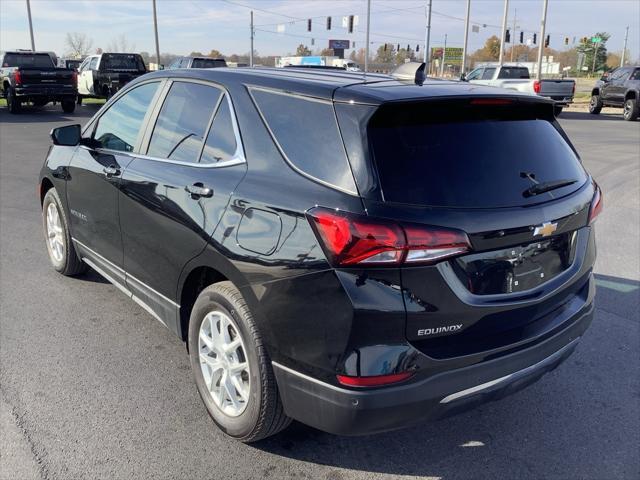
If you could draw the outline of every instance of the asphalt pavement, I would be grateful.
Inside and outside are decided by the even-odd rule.
[[[620,113],[595,117],[583,112],[564,112],[560,120],[589,169],[604,190],[605,209],[597,223],[598,248],[596,313],[594,322],[574,354],[563,365],[526,390],[458,416],[396,432],[357,438],[332,436],[296,423],[277,436],[250,446],[238,443],[217,432],[198,396],[183,343],[147,313],[95,273],[74,279],[56,274],[48,263],[35,184],[49,144],[48,132],[52,127],[86,120],[98,107],[90,104],[70,116],[53,107],[12,115],[0,107],[0,479],[194,479],[302,478],[335,480],[391,478],[496,479],[640,479],[640,122],[624,122]]]

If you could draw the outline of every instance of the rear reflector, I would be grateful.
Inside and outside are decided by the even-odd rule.
[[[404,381],[413,376],[414,372],[402,372],[400,373],[376,376],[355,377],[353,376],[337,375],[337,379],[340,384],[348,386],[361,387],[371,387],[388,385]]]
[[[324,208],[317,207],[308,211],[308,218],[328,259],[333,266],[368,265],[392,265],[422,263],[431,263],[466,252],[471,248],[467,235],[463,231],[420,225],[402,225],[392,221],[373,218]]]
[[[598,185],[594,181],[595,191],[591,204],[589,215],[589,224],[593,223],[598,215],[602,212],[603,208],[603,196],[601,190]]]

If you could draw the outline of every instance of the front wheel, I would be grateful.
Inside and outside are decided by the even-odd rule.
[[[589,113],[594,114],[599,114],[601,111],[603,106],[600,98],[599,95],[593,95],[591,98],[589,106]]]
[[[71,240],[71,236],[66,216],[59,197],[55,188],[50,188],[44,197],[43,204],[42,217],[46,243],[50,261],[55,270],[64,275],[71,276],[77,275],[86,271],[86,266],[79,257]]]
[[[62,100],[61,103],[62,110],[66,113],[73,113],[75,110],[76,106],[76,102],[73,100]]]
[[[15,94],[14,88],[9,88],[7,94],[7,105],[10,113],[15,114],[20,112],[21,108],[21,102]]]
[[[637,119],[639,115],[639,111],[638,100],[633,98],[630,98],[625,101],[624,105],[623,114],[623,118],[628,121],[633,121]]]
[[[251,313],[241,294],[230,281],[215,283],[204,289],[198,297],[191,312],[188,336],[190,361],[199,393],[210,415],[218,427],[229,436],[244,442],[257,441],[275,434],[288,426],[291,420],[284,414],[270,360]]]

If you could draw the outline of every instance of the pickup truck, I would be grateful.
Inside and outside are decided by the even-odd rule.
[[[78,94],[78,104],[82,103],[82,98],[109,98],[129,82],[147,72],[143,59],[139,54],[121,53],[104,53],[99,55],[88,56],[79,67]]]
[[[590,114],[599,114],[603,106],[623,108],[623,118],[628,121],[633,121],[637,119],[639,115],[640,89],[640,66],[631,66],[627,67],[620,67],[604,75],[596,84],[592,90],[592,95],[589,107]]]
[[[575,91],[575,81],[571,79],[550,79],[534,80],[530,78],[529,71],[526,66],[514,64],[504,64],[500,66],[496,64],[488,64],[476,68],[460,79],[475,84],[499,87],[542,96],[554,100],[556,116],[560,114],[563,108],[572,102]]]
[[[60,102],[64,113],[72,113],[75,109],[77,90],[77,74],[73,69],[57,68],[55,60],[49,52],[18,51],[9,51],[4,54],[0,70],[0,94],[6,99],[8,108],[10,113],[19,113],[23,103],[31,102],[36,106],[43,106],[50,102]]]

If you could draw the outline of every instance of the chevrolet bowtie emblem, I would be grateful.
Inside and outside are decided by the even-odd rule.
[[[534,230],[533,236],[537,236],[539,235],[545,237],[550,235],[556,231],[557,229],[557,223],[546,222],[539,226],[536,226]]]

